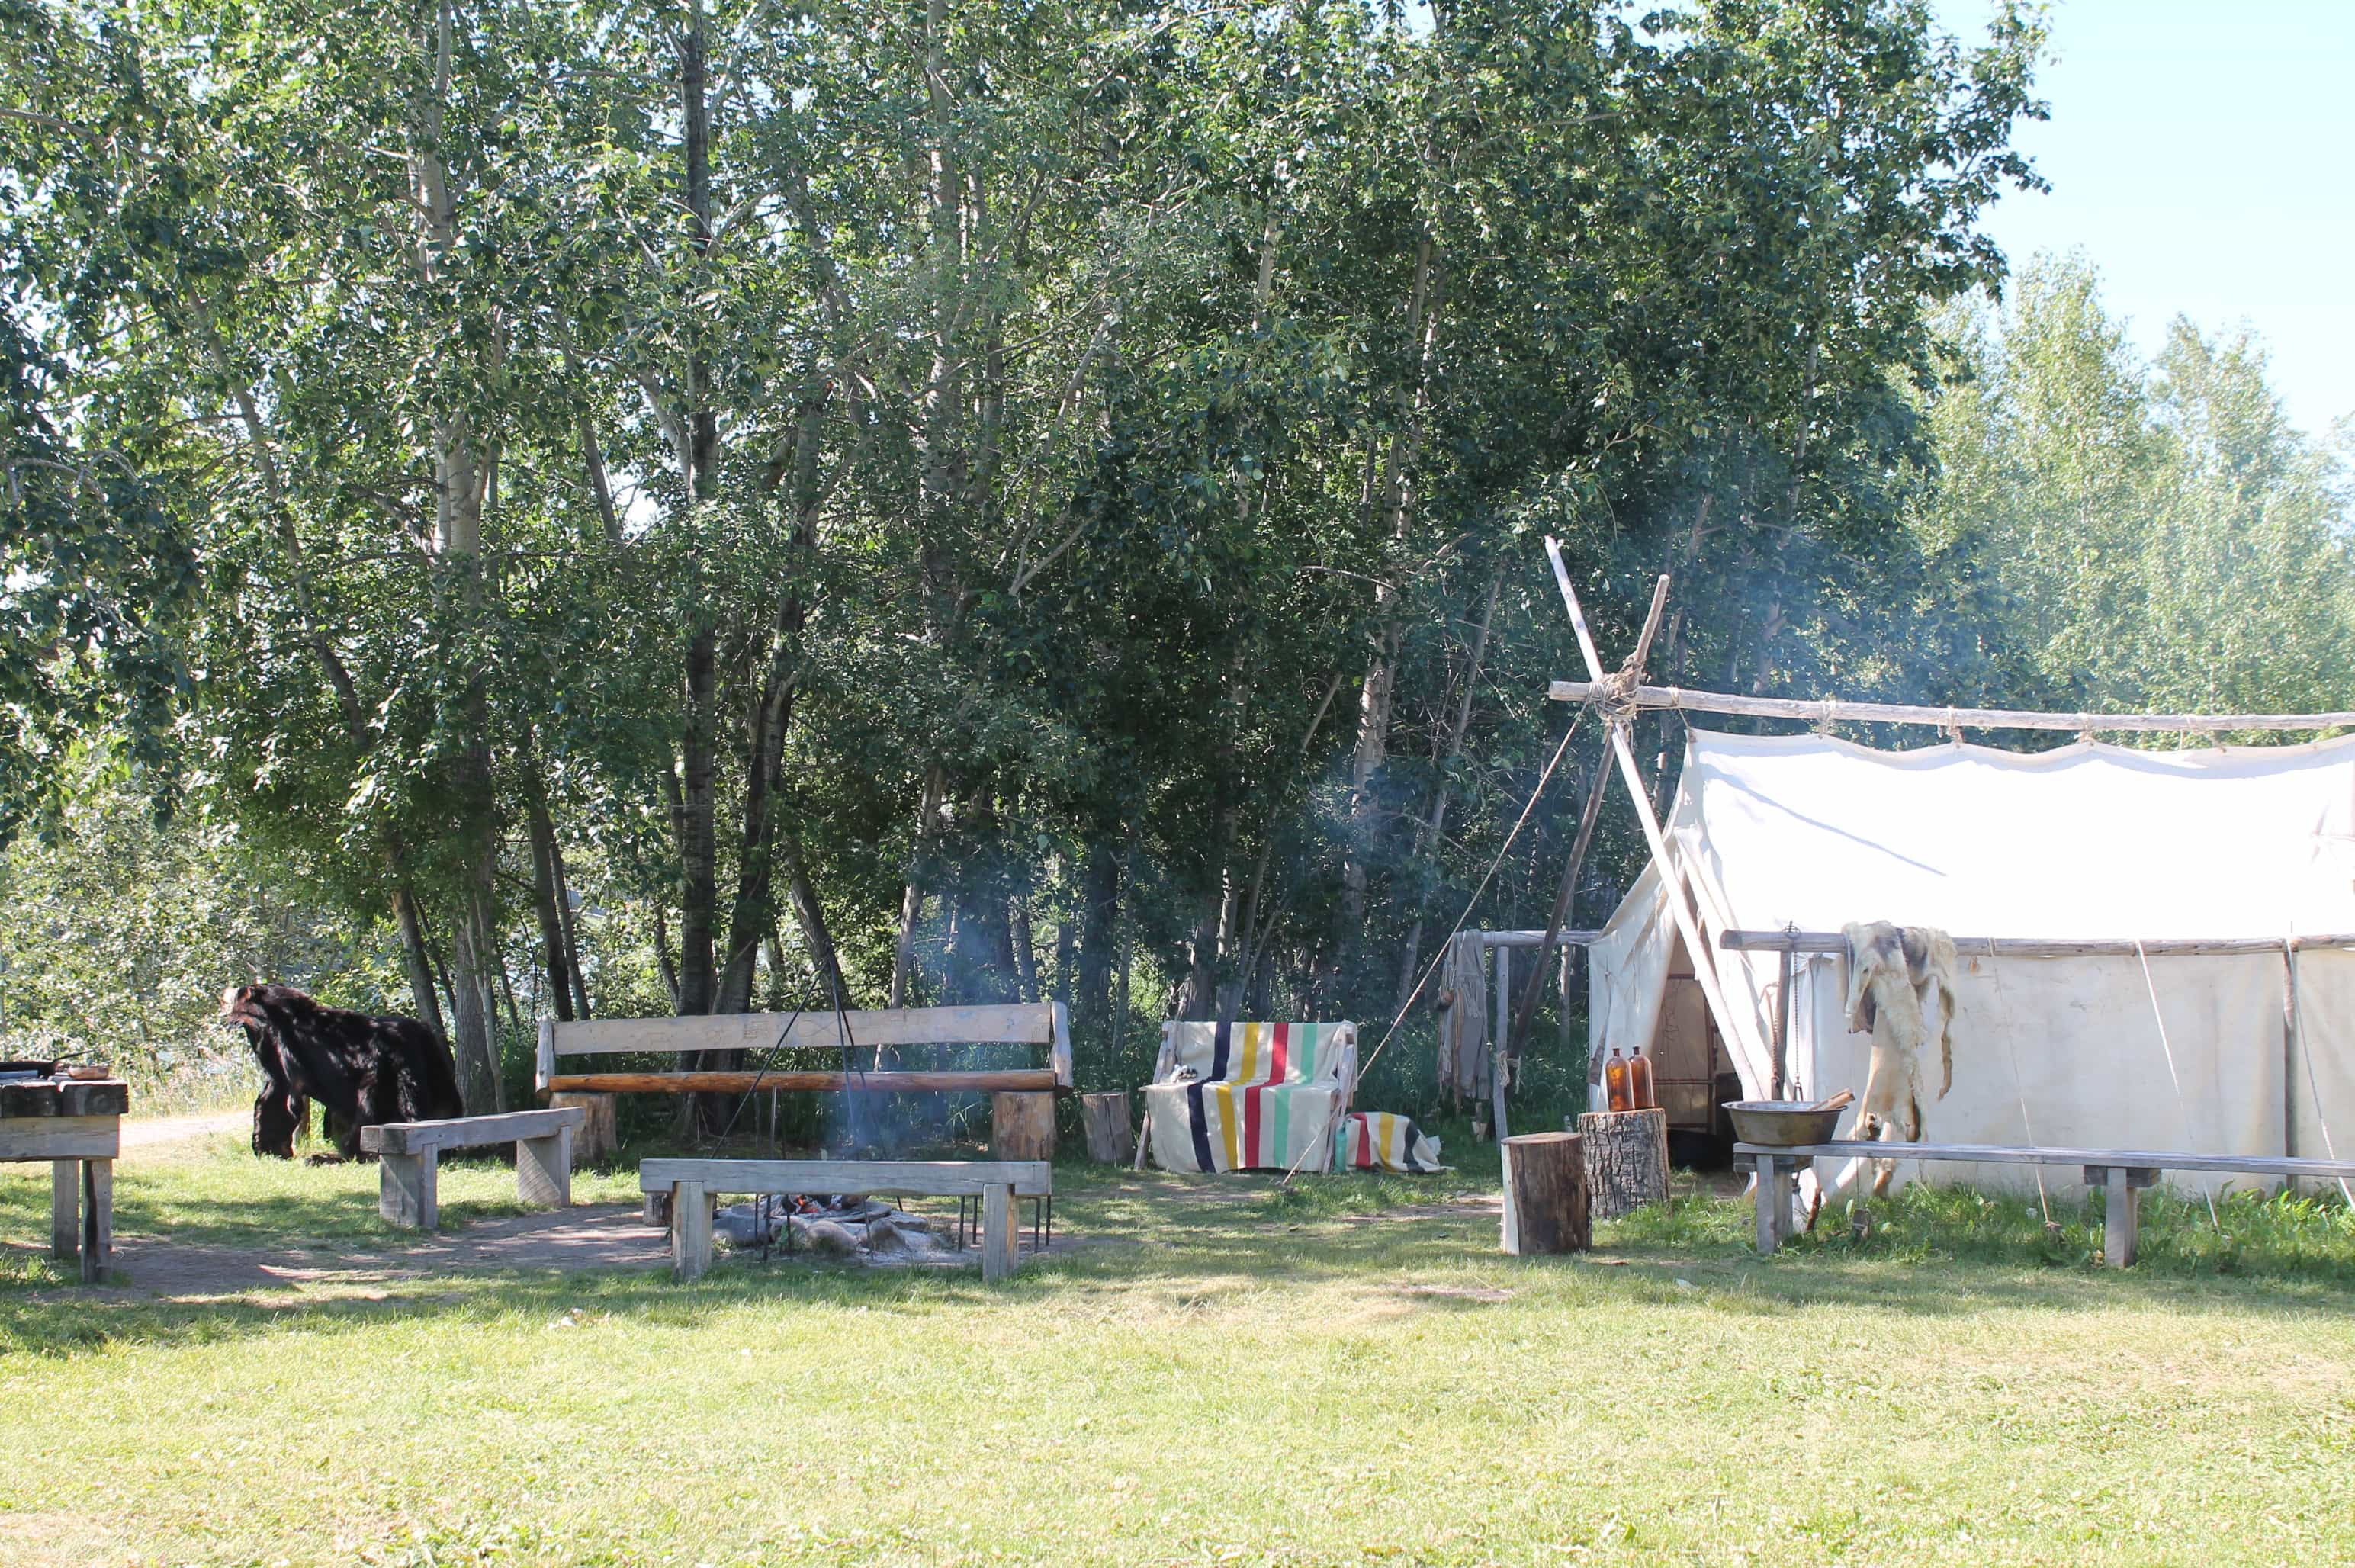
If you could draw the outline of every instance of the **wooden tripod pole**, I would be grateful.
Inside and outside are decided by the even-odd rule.
[[[1543,956],[1566,923],[1574,903],[1576,883],[1594,832],[1610,771],[1607,760],[1599,757],[1571,852],[1566,862],[1540,955],[1524,987],[1510,1025],[1507,1044],[1525,1039],[1543,983]],[[1665,607],[1670,580],[1665,574],[1657,580],[1653,598],[1630,667],[1639,682]]]
[[[1732,1024],[1732,1011],[1723,997],[1710,948],[1705,943],[1689,904],[1680,878],[1676,874],[1660,826],[1645,789],[1624,722],[1613,722],[1609,733],[1624,783],[1635,805],[1666,900],[1694,966],[1694,973],[1714,1021],[1731,1051],[1740,1040]],[[1607,678],[1556,539],[1549,536],[1546,548],[1592,681],[1601,683]]]

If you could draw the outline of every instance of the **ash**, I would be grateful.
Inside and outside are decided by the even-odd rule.
[[[738,1251],[774,1248],[831,1261],[858,1261],[884,1267],[955,1260],[957,1253],[954,1222],[916,1214],[860,1193],[826,1197],[773,1197],[758,1199],[718,1210],[713,1220],[715,1239]]]

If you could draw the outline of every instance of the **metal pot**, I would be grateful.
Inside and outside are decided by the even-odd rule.
[[[1799,1103],[1766,1101],[1735,1101],[1723,1103],[1739,1141],[1753,1145],[1774,1147],[1797,1147],[1830,1142],[1844,1107],[1818,1110]]]

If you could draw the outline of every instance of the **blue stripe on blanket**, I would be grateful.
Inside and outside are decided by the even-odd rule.
[[[1203,1083],[1197,1082],[1188,1086],[1187,1094],[1191,1138],[1199,1170],[1205,1172],[1214,1172],[1218,1168],[1209,1139]],[[1222,1026],[1220,1036],[1222,1052],[1225,1037]]]

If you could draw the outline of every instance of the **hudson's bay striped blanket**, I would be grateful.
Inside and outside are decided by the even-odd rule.
[[[1177,1170],[1299,1169],[1320,1172],[1330,1169],[1336,1138],[1356,1080],[1356,1029],[1350,1022],[1300,1023],[1238,1021],[1230,1024],[1182,1021],[1165,1024],[1161,1058],[1145,1095],[1152,1155],[1164,1168]]]
[[[1429,1174],[1443,1170],[1439,1140],[1424,1136],[1411,1117],[1391,1113],[1361,1112],[1346,1115],[1336,1135],[1336,1161],[1345,1168],[1376,1168],[1412,1174]]]

